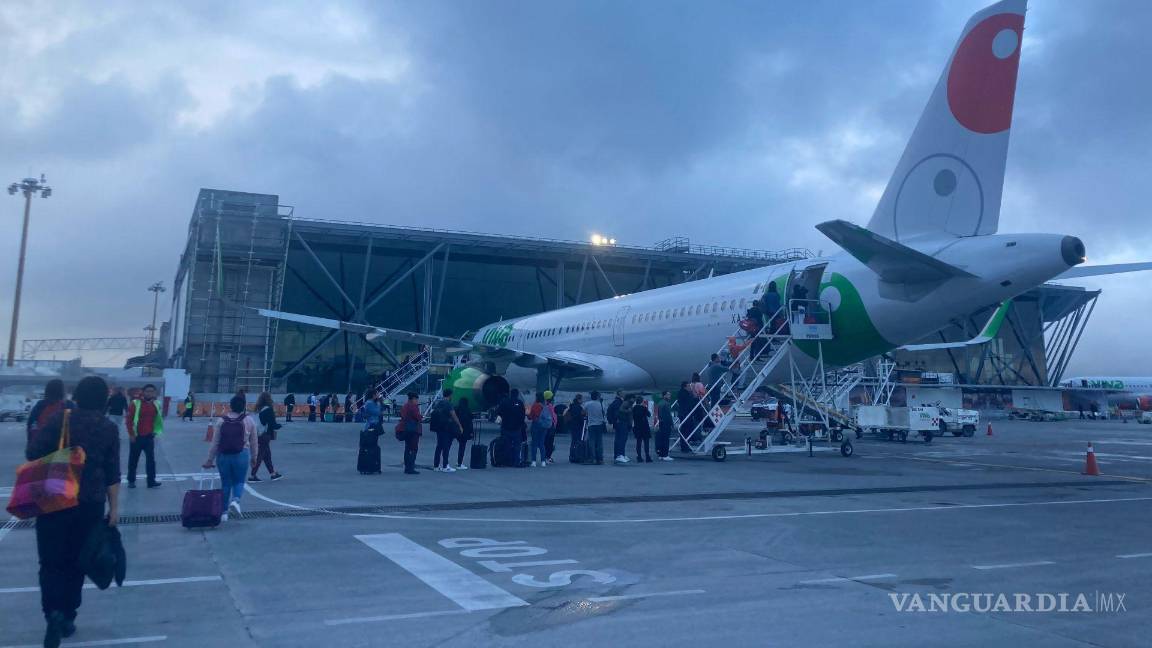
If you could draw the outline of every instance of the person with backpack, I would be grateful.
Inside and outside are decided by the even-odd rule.
[[[583,394],[577,393],[564,411],[564,426],[570,435],[569,462],[579,464],[588,463],[590,454],[588,445],[586,416],[583,404]]]
[[[468,464],[464,464],[465,450],[468,442],[474,438],[474,426],[473,415],[470,409],[469,402],[466,397],[461,397],[455,408],[455,414],[460,426],[460,430],[457,438],[458,446],[458,460],[456,470],[465,470],[469,468]]]
[[[262,392],[259,396],[255,405],[258,415],[260,426],[260,431],[258,435],[258,450],[248,482],[261,482],[257,474],[261,463],[265,465],[272,481],[276,481],[284,477],[273,468],[270,445],[276,438],[276,432],[281,426],[276,420],[272,397],[269,392]]]
[[[288,393],[283,400],[283,404],[285,408],[285,423],[292,422],[293,413],[296,403],[295,393]]]
[[[307,402],[309,410],[308,422],[316,422],[317,418],[317,412],[319,400],[318,399],[318,392],[314,391],[308,396]]]
[[[540,467],[546,467],[545,439],[549,431],[554,428],[556,417],[555,411],[550,401],[554,393],[547,390],[538,395],[529,414],[531,440],[530,453],[531,466],[536,468],[537,456],[539,456]]]
[[[147,482],[147,488],[157,488],[161,485],[156,476],[155,451],[155,439],[163,433],[163,415],[156,401],[156,386],[147,383],[142,389],[140,397],[131,401],[125,419],[130,443],[127,481],[130,489],[135,488],[135,483],[140,455],[144,453]]]
[[[217,466],[220,475],[223,499],[226,509],[220,521],[227,521],[230,514],[241,515],[240,500],[244,492],[245,479],[250,467],[254,474],[256,465],[252,458],[259,445],[257,426],[254,418],[245,412],[246,402],[243,396],[237,395],[232,397],[229,404],[230,412],[217,419],[208,458],[202,466],[207,469]]]
[[[419,448],[419,441],[422,434],[422,414],[419,407],[418,393],[413,391],[407,394],[408,399],[401,409],[399,422],[396,431],[398,439],[404,442],[405,446],[404,455],[404,473],[411,475],[420,474],[415,469],[415,463]]]
[[[522,436],[525,426],[525,407],[517,389],[512,389],[508,395],[503,398],[497,407],[495,413],[500,420],[500,437],[497,441],[500,446],[499,460],[501,465],[515,467],[520,465]]]
[[[461,426],[451,402],[452,390],[447,388],[442,391],[442,397],[432,407],[429,424],[430,428],[437,436],[437,443],[434,454],[434,470],[438,472],[453,473],[457,471],[450,464],[449,459],[452,443],[458,437]]]
[[[47,624],[43,646],[59,646],[62,638],[71,637],[76,631],[75,619],[81,603],[85,574],[78,564],[83,548],[91,533],[101,524],[114,528],[118,526],[119,516],[118,498],[120,479],[119,435],[116,427],[105,415],[109,391],[106,382],[97,376],[89,376],[80,380],[74,391],[75,405],[66,409],[61,407],[42,425],[38,426],[25,452],[26,460],[33,461],[57,451],[67,420],[68,446],[82,448],[86,457],[80,474],[75,506],[37,516],[35,525],[36,547],[39,559],[39,578],[41,606]]]
[[[380,399],[371,388],[365,392],[361,408],[364,420],[360,436],[357,467],[360,474],[365,475],[381,474],[381,456],[379,444],[379,439],[383,432]]]
[[[26,444],[31,442],[38,430],[42,427],[53,417],[65,409],[73,409],[73,404],[65,398],[64,382],[59,379],[52,379],[45,385],[44,398],[36,402],[29,414],[26,421]]]
[[[327,394],[320,398],[319,403],[319,418],[320,422],[325,422],[326,418],[326,414],[332,402],[331,395]]]

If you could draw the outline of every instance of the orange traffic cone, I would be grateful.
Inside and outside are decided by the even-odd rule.
[[[993,430],[991,422],[989,422],[987,427],[986,436],[993,436]]]
[[[1085,471],[1081,474],[1092,476],[1097,476],[1101,475],[1097,462],[1094,451],[1093,445],[1090,441],[1087,449]]]
[[[206,433],[204,441],[209,443],[213,441],[214,431],[214,427],[211,423],[207,427]]]

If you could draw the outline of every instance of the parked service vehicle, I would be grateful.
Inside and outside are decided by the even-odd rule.
[[[1152,411],[1148,411],[1146,412],[1142,412],[1137,420],[1142,424],[1152,424]]]
[[[871,433],[881,438],[906,442],[909,436],[920,436],[928,444],[939,430],[939,409],[933,406],[893,407],[887,406],[858,406],[856,413],[856,425],[860,431]]]
[[[941,435],[949,432],[954,436],[973,437],[980,424],[979,411],[970,409],[952,408],[937,406],[938,412],[938,428]]]
[[[0,422],[7,421],[15,421],[20,422],[25,421],[31,409],[32,404],[31,400],[24,397],[8,395],[0,395]]]

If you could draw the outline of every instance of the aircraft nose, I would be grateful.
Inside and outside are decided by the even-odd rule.
[[[1061,249],[1061,253],[1064,261],[1070,266],[1074,266],[1083,263],[1086,257],[1086,252],[1084,244],[1078,237],[1070,236],[1066,236],[1062,238]]]

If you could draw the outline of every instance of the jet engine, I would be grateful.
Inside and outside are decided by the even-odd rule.
[[[462,398],[467,398],[471,410],[475,412],[489,409],[497,405],[503,397],[510,392],[510,384],[504,377],[486,373],[477,368],[469,366],[462,366],[452,370],[444,380],[444,388],[452,389],[452,401],[455,405]]]

